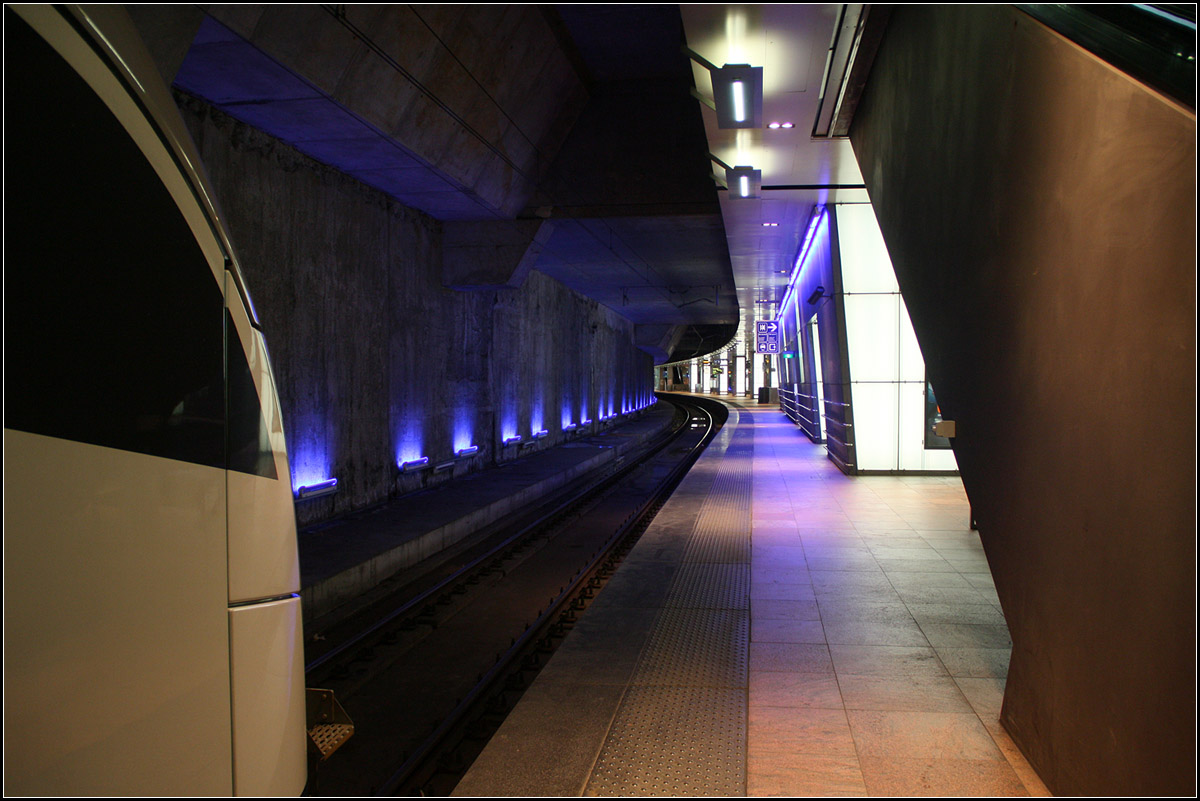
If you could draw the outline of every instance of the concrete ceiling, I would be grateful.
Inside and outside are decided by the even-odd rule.
[[[774,319],[813,209],[818,205],[837,202],[870,202],[848,138],[813,138],[812,133],[819,105],[827,58],[842,6],[831,4],[780,4],[757,6],[729,5],[681,5],[688,47],[713,65],[746,64],[763,67],[763,128],[735,130],[717,128],[717,112],[706,106],[701,108],[710,152],[726,164],[751,166],[763,171],[760,198],[742,199],[725,190],[719,196],[741,312],[742,331],[753,331],[755,320]],[[693,61],[696,89],[708,99],[714,97],[708,69]],[[793,128],[768,128],[770,122],[793,123]]]
[[[862,186],[848,141],[810,139],[825,59],[840,6],[783,5],[761,6],[260,6],[146,7],[133,15],[158,58],[172,25],[176,41],[186,32],[177,68],[165,69],[178,88],[411,206],[448,223],[546,221],[532,266],[638,324],[640,344],[660,362],[725,345],[740,324],[772,315],[763,300],[777,300],[814,204],[867,198],[863,189],[779,189],[783,186]],[[791,130],[720,131],[714,113],[690,94],[712,95],[708,71],[683,53],[684,44],[707,60],[765,67],[765,117],[796,122]],[[713,181],[711,155],[730,164],[750,164],[764,171],[762,199],[733,199]]]

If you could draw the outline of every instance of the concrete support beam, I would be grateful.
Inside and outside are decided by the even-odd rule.
[[[443,227],[442,264],[444,287],[461,290],[490,290],[520,287],[537,260],[539,254],[553,232],[554,224],[545,220],[529,220],[459,221],[446,222]]]
[[[165,83],[170,86],[184,60],[205,16],[199,8],[189,5],[169,5],[133,4],[125,7],[152,56]]]
[[[656,365],[669,361],[671,354],[682,338],[686,325],[648,324],[636,325],[634,334],[636,346],[653,357]]]
[[[269,5],[215,5],[205,7],[209,16],[180,71],[178,87],[406,204],[440,219],[482,219],[493,216],[515,217],[533,198],[535,188],[586,101],[587,94],[539,9],[533,6]]]

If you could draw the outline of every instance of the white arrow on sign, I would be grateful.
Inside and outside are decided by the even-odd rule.
[[[775,333],[778,329],[778,325],[776,321],[760,321],[758,323],[759,333]]]

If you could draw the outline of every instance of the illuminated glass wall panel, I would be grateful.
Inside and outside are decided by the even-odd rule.
[[[925,448],[925,365],[872,208],[869,204],[845,204],[836,206],[851,394],[858,471],[940,471],[957,469],[952,450],[932,450]]]

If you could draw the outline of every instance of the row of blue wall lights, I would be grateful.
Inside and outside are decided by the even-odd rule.
[[[296,500],[305,500],[332,495],[338,491],[338,478],[330,478],[316,484],[299,487],[296,492]],[[477,445],[455,450],[454,459],[435,466],[435,472],[449,469],[459,460],[467,459],[477,454],[480,449]],[[423,456],[417,459],[398,463],[401,473],[414,473],[432,467],[429,456]],[[608,421],[625,414],[639,411],[656,402],[658,398],[654,398],[649,403],[623,413],[615,413],[600,417],[600,421]],[[523,442],[526,447],[550,435],[548,429],[541,429],[533,434],[531,441]],[[572,423],[563,426],[563,430],[567,432],[576,430],[581,426],[589,426],[593,421],[589,418],[578,424]],[[522,444],[523,438],[520,434],[503,440],[505,446]]]
[[[435,470],[439,472],[450,469],[458,461],[471,458],[479,452],[479,446],[473,445],[455,451],[453,459],[436,465]],[[431,467],[431,461],[427,455],[414,460],[400,462],[399,466],[402,473],[416,472]]]

